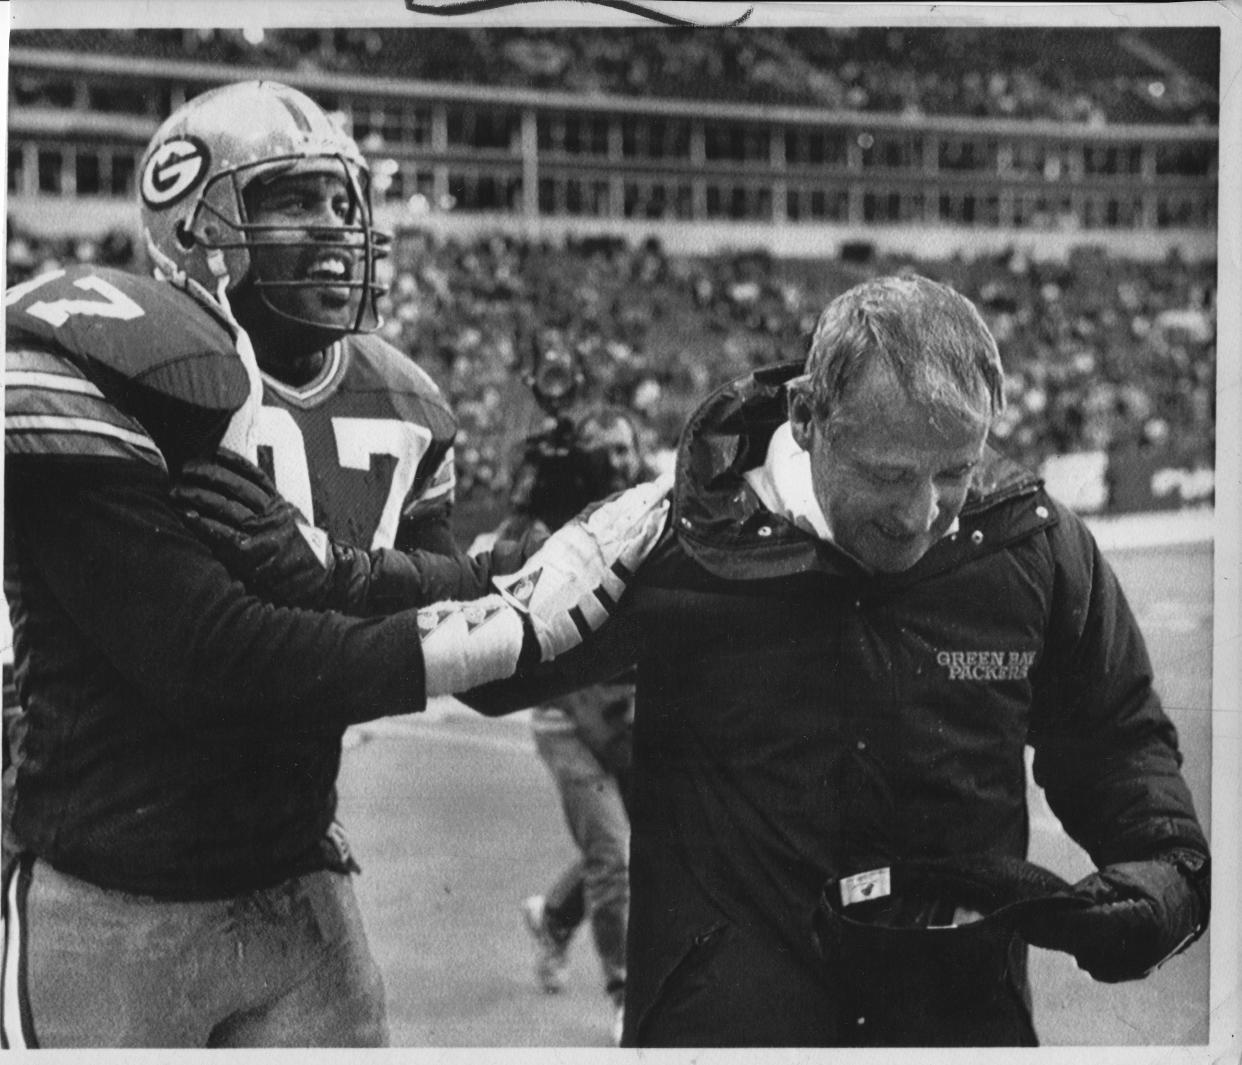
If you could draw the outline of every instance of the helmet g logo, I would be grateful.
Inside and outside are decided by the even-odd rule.
[[[165,208],[180,200],[196,186],[208,169],[209,153],[206,145],[196,138],[179,137],[163,143],[151,154],[141,178],[141,195],[147,206],[154,209]]]

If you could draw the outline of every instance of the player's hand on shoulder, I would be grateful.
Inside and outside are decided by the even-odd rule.
[[[540,646],[542,660],[549,660],[581,643],[587,634],[603,626],[665,528],[673,479],[670,474],[627,490],[564,525],[515,573],[495,578],[494,583],[506,600],[529,617]]]
[[[329,605],[338,579],[337,566],[362,552],[337,549],[323,531],[312,526],[296,507],[282,497],[264,470],[231,451],[220,450],[213,459],[187,461],[171,488],[172,498],[190,529],[208,545],[225,566],[255,594],[276,604],[317,608]]]

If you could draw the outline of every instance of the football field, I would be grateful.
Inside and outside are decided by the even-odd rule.
[[[526,895],[544,891],[573,855],[550,778],[534,752],[524,714],[490,722],[449,701],[439,701],[425,715],[377,723],[351,733],[340,778],[340,813],[363,868],[357,887],[375,953],[386,977],[393,1045],[409,1047],[608,1046],[611,1013],[588,932],[584,928],[573,943],[567,990],[545,997],[533,980],[531,943],[520,919],[519,904]],[[1204,823],[1209,819],[1211,744],[1212,550],[1210,541],[1108,551],[1148,638],[1160,692],[1180,732],[1188,779]],[[1206,939],[1143,982],[1109,986],[1090,981],[1065,955],[1032,951],[1037,1028],[1045,1045],[1160,1045],[1205,1043],[1207,1036],[1208,943]],[[1065,837],[1038,794],[1032,791],[1032,859],[1073,881],[1091,867],[1084,854]]]

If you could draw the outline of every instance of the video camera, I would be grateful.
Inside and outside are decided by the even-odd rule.
[[[552,420],[552,425],[525,438],[522,460],[515,478],[511,501],[514,511],[532,516],[554,530],[603,495],[608,473],[606,456],[586,452],[577,446],[577,423],[571,412],[580,401],[587,379],[576,356],[556,346],[536,350],[533,369],[524,374],[523,378],[540,407]]]

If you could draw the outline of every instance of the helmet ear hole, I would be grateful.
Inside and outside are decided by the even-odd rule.
[[[178,221],[174,227],[174,233],[178,242],[183,249],[188,250],[194,247],[197,242],[196,238],[184,219]]]

